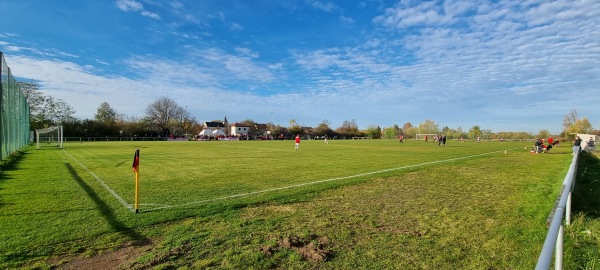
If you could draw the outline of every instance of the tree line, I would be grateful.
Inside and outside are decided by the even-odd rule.
[[[202,124],[192,117],[188,111],[170,98],[164,97],[153,102],[147,106],[143,117],[121,115],[105,101],[100,104],[93,119],[78,119],[74,117],[75,111],[72,107],[62,100],[45,95],[39,90],[39,85],[33,82],[24,82],[20,81],[19,84],[28,101],[30,108],[30,125],[33,130],[54,125],[63,125],[65,137],[165,137],[174,136],[181,137],[185,136],[190,137],[199,133],[202,129]],[[445,126],[441,127],[432,120],[426,120],[415,126],[409,122],[404,123],[401,127],[396,124],[390,127],[370,126],[365,130],[360,130],[355,120],[345,120],[340,127],[333,129],[331,124],[328,120],[324,120],[315,127],[303,127],[297,123],[295,119],[290,119],[288,127],[266,123],[267,128],[271,136],[275,138],[283,137],[287,138],[298,135],[302,136],[335,138],[368,137],[376,139],[395,139],[401,135],[408,139],[415,138],[416,134],[434,134],[445,135],[450,139],[474,139],[478,137],[485,139],[529,139],[533,137],[547,138],[551,136],[558,136],[566,139],[577,133],[583,133],[600,135],[600,131],[593,129],[587,117],[580,118],[575,110],[571,110],[563,120],[563,131],[559,134],[552,134],[546,129],[541,130],[536,135],[525,132],[497,132],[475,125],[467,130],[457,127],[456,129]],[[250,127],[250,136],[258,138],[264,136],[257,122],[248,119],[238,122]],[[212,122],[222,122],[220,119]]]

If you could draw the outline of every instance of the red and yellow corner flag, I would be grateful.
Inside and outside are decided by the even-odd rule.
[[[138,172],[139,166],[139,149],[136,149],[134,156],[133,162],[132,166],[133,172]]]
[[[139,186],[139,149],[136,149],[132,166],[133,171],[135,174],[135,192],[134,205],[135,213],[139,213]]]

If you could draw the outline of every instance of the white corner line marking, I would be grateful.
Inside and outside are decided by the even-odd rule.
[[[208,199],[192,202],[176,205],[170,205],[149,209],[144,212],[170,208],[180,207],[217,201],[229,199],[238,197],[242,197],[275,191],[311,185],[328,182],[347,179],[354,178],[376,174],[393,171],[406,169],[410,168],[423,166],[447,162],[470,158],[479,156],[502,152],[507,150],[511,150],[520,149],[520,148],[515,148],[484,153],[460,157],[451,158],[449,159],[429,162],[418,164],[387,169],[370,172],[347,176],[327,179],[287,186],[251,192],[243,193],[220,197]]]
[[[65,150],[63,148],[63,152],[67,154],[70,157],[85,170],[91,175],[108,191],[124,206],[130,210],[135,211],[133,207],[124,200],[113,190],[99,177],[96,175],[90,170]]]

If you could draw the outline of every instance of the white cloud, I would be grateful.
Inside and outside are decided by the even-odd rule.
[[[141,115],[145,106],[160,97],[169,96],[196,113],[199,120],[221,119],[225,113],[234,121],[250,118],[265,123],[273,111],[275,123],[285,124],[293,118],[303,125],[316,125],[326,118],[335,126],[345,120],[356,119],[361,128],[373,123],[384,127],[409,121],[416,124],[426,119],[433,119],[441,126],[470,128],[474,124],[512,131],[519,127],[535,132],[541,127],[560,126],[563,115],[575,107],[584,114],[597,111],[600,67],[600,4],[590,1],[541,1],[403,1],[385,10],[367,24],[362,24],[362,18],[329,2],[306,1],[312,8],[310,12],[351,23],[343,32],[356,26],[356,36],[340,36],[337,43],[316,42],[306,47],[292,35],[276,37],[287,41],[279,44],[276,38],[264,41],[250,22],[228,13],[211,10],[193,13],[189,2],[169,2],[175,16],[168,29],[155,34],[169,33],[177,38],[176,46],[150,55],[128,50],[126,59],[101,59],[97,56],[87,62],[76,55],[38,45],[21,46],[7,39],[0,42],[2,49],[13,51],[9,64],[17,76],[40,80],[44,90],[74,106],[80,117],[92,117],[99,103],[106,100],[122,114]],[[140,1],[116,1],[121,11],[141,13],[145,10]],[[206,22],[200,26],[201,17],[220,24],[226,32],[217,32]],[[125,67],[122,75],[104,74],[100,70],[110,70],[113,66]],[[231,30],[246,30],[229,39]],[[279,45],[277,55],[268,50]],[[329,12],[340,11],[340,14],[324,14],[318,10]],[[257,40],[244,39],[247,33]],[[373,5],[362,3],[363,9]]]
[[[157,14],[144,9],[144,7],[141,3],[134,0],[117,0],[115,4],[121,10],[125,12],[135,12],[139,13],[144,16],[152,18],[158,20],[160,19],[160,16]]]
[[[338,8],[334,3],[330,2],[323,2],[315,0],[306,0],[306,3],[312,7],[326,12],[331,12]]]
[[[344,15],[340,16],[340,20],[345,24],[351,24],[355,23],[355,21],[352,17],[346,16],[342,16]]]
[[[235,48],[236,52],[244,56],[247,56],[251,58],[258,58],[259,56],[259,54],[255,52],[248,48],[243,48],[237,47],[239,48]]]
[[[243,30],[243,28],[240,24],[233,22],[231,22],[230,25],[230,29],[234,31],[238,31]]]
[[[387,27],[400,28],[405,28],[417,26],[437,26],[449,24],[456,22],[456,19],[464,13],[473,7],[467,2],[449,1],[440,6],[436,1],[427,1],[419,2],[415,5],[406,1],[400,1],[395,7],[386,9],[385,14],[375,17],[373,21],[376,23],[381,24]]]

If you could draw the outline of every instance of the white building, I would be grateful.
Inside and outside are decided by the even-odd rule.
[[[228,121],[226,116],[222,122],[218,121],[204,122],[203,125],[203,129],[200,135],[214,135],[217,130],[218,130],[222,131],[225,135],[222,136],[227,136]]]
[[[582,139],[581,148],[584,151],[593,151],[595,150],[595,146],[600,138],[600,136],[595,135],[591,134],[576,134]]]
[[[236,123],[230,125],[230,134],[233,136],[239,137],[243,136],[247,136],[250,131],[250,126],[244,124]]]

